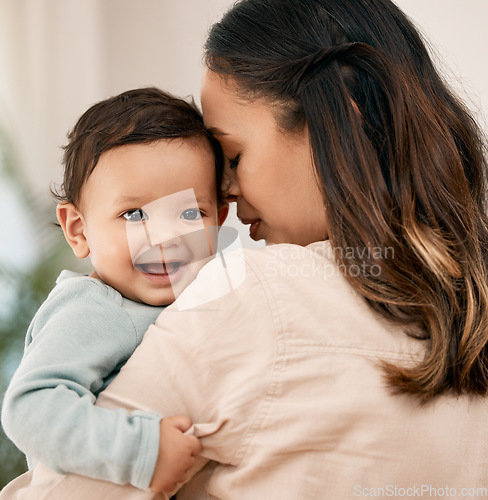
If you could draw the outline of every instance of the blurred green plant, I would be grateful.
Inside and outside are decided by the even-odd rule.
[[[2,400],[9,382],[22,357],[25,334],[29,324],[35,313],[54,285],[56,277],[63,268],[77,269],[71,252],[62,235],[61,230],[54,225],[55,213],[53,205],[47,201],[47,196],[41,199],[33,194],[25,181],[14,157],[13,150],[4,133],[0,129],[0,185],[5,193],[16,202],[14,207],[2,205],[0,199],[0,211],[6,217],[17,220],[19,208],[24,212],[24,218],[28,223],[28,245],[34,247],[27,249],[30,257],[18,265],[18,256],[12,254],[19,250],[8,234],[0,234],[0,257],[0,396]],[[1,428],[0,433],[0,489],[27,469],[25,457],[6,436]]]

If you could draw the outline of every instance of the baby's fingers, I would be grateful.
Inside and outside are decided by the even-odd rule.
[[[165,423],[174,427],[178,429],[183,432],[185,432],[191,427],[192,423],[190,419],[186,416],[182,415],[177,415],[179,416],[173,416],[164,418]]]
[[[192,456],[196,456],[200,454],[202,451],[202,446],[199,439],[192,435],[187,435],[189,436],[186,436],[188,440],[188,445]]]

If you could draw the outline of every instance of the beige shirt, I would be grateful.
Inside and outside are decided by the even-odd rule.
[[[444,396],[421,408],[411,396],[392,396],[383,379],[379,360],[402,364],[415,363],[423,354],[423,342],[411,339],[398,327],[379,317],[352,288],[334,263],[328,242],[319,242],[304,248],[292,245],[273,245],[261,250],[248,250],[227,255],[223,269],[219,258],[206,266],[178,302],[164,311],[117,378],[101,396],[98,405],[150,410],[166,415],[187,414],[194,423],[193,432],[200,437],[203,446],[202,471],[179,492],[178,499],[272,500],[319,499],[343,500],[364,497],[428,497],[467,498],[488,496],[488,399]],[[161,495],[75,476],[59,476],[41,467],[13,482],[0,495],[0,499],[163,499]]]

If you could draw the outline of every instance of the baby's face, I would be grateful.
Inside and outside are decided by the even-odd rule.
[[[127,298],[152,305],[170,304],[194,278],[200,269],[216,252],[219,218],[214,157],[210,148],[204,141],[193,139],[160,140],[151,144],[139,144],[117,147],[102,154],[98,163],[83,189],[79,208],[84,219],[85,235],[90,251],[90,259],[95,270],[94,275],[113,287]]]

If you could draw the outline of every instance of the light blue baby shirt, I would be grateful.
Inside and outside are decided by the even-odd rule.
[[[142,489],[149,488],[158,454],[160,416],[150,412],[105,409],[93,406],[97,395],[107,386],[140,343],[149,325],[156,320],[163,308],[150,306],[126,299],[117,291],[99,280],[64,270],[58,278],[56,285],[33,319],[27,333],[24,356],[6,392],[2,410],[2,424],[9,438],[28,456],[31,468],[36,460],[61,473],[74,473],[121,484],[130,483]]]

